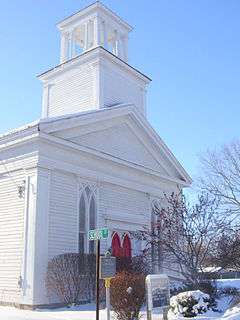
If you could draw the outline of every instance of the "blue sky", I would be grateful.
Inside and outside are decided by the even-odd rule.
[[[236,0],[148,0],[104,0],[103,2],[132,25],[134,29],[130,37],[130,63],[153,79],[148,92],[148,119],[189,173],[194,177],[198,174],[198,156],[208,148],[212,149],[239,136],[240,108],[240,21],[239,17],[240,1]],[[41,83],[36,79],[36,75],[59,63],[59,36],[55,24],[69,15],[92,3],[92,1],[70,0],[30,0],[12,1],[2,0],[1,4],[0,19],[0,90],[1,102],[0,133],[40,118],[41,106]]]

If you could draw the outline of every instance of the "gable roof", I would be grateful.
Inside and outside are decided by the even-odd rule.
[[[84,112],[49,118],[41,119],[17,129],[12,130],[6,134],[0,135],[0,148],[4,148],[9,143],[13,146],[16,139],[26,137],[31,138],[31,136],[38,134],[46,134],[53,137],[59,138],[66,143],[66,139],[61,139],[61,136],[55,134],[63,132],[74,128],[86,126],[99,122],[126,116],[136,123],[139,128],[138,133],[141,132],[145,134],[155,149],[154,153],[162,154],[168,162],[175,170],[180,178],[176,179],[183,186],[190,186],[192,180],[191,178],[179,162],[157,133],[152,127],[145,117],[138,111],[134,105],[130,104],[122,104],[109,108],[105,108],[97,110]],[[95,154],[99,156],[104,156],[115,161],[124,161],[124,159],[114,159],[113,155],[101,153],[97,150],[93,150],[89,147],[83,146],[84,151]],[[128,164],[134,167],[136,163],[130,163]],[[166,175],[161,177],[168,179]],[[67,142],[71,144],[71,140]],[[141,166],[137,166],[141,169]]]
[[[134,105],[130,104],[122,104],[114,107],[109,108],[105,108],[93,111],[82,112],[77,114],[63,116],[50,119],[44,119],[40,121],[39,127],[40,131],[42,131],[46,133],[55,135],[58,132],[63,132],[71,129],[75,127],[84,126],[90,125],[91,123],[95,123],[112,119],[125,116],[129,116],[138,126],[141,130],[148,138],[154,146],[155,154],[157,153],[162,154],[172,167],[174,168],[184,185],[190,185],[192,181],[191,177],[188,174],[170,150],[154,129],[152,127],[145,117],[138,111]]]

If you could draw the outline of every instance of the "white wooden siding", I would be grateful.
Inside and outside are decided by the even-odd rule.
[[[49,86],[48,115],[49,117],[56,116],[94,109],[94,72],[92,66],[88,65],[83,65],[73,72],[66,73],[64,77],[60,79],[56,79],[54,84]]]
[[[24,198],[20,199],[18,196],[18,192],[16,184],[21,185],[25,177],[22,170],[20,173],[11,173],[12,179],[6,175],[0,179],[0,301],[7,302],[18,302],[20,297],[20,291],[18,285],[18,280],[21,273],[21,269],[23,249],[24,213]],[[15,183],[11,180],[14,179]]]
[[[104,90],[103,94],[104,100],[104,106],[107,107],[123,103],[132,103],[144,114],[144,100],[143,93],[146,94],[141,89],[136,80],[135,81],[129,77],[129,74],[121,72],[112,68],[110,70],[106,69],[102,70],[103,74],[103,86]]]
[[[78,248],[78,192],[79,194],[77,178],[72,175],[68,175],[58,171],[53,171],[51,175],[50,205],[49,220],[49,259],[50,259],[59,254],[69,252],[77,252]],[[128,219],[133,222],[142,221],[144,221],[146,225],[149,221],[149,198],[146,193],[140,192],[110,184],[102,183],[98,191],[98,219],[97,217],[98,227],[104,227],[106,214],[112,216],[112,222],[116,218],[115,223],[116,229],[122,228],[122,225],[120,221],[122,219],[124,229],[128,231],[129,224]]]
[[[78,222],[78,213],[77,194],[78,196],[77,182],[76,178],[72,175],[68,175],[57,171],[53,171],[51,175],[50,190],[49,227],[49,259],[57,255],[68,252],[76,252],[78,249],[78,236],[77,232]]]
[[[150,202],[148,195],[145,193],[122,187],[107,183],[101,184],[99,191],[99,227],[106,226],[110,229],[111,232],[120,230],[123,231],[135,231],[149,224],[150,220],[149,206]],[[109,238],[107,242],[102,242],[102,252],[106,251],[111,245],[111,238]]]
[[[75,142],[81,145],[87,146],[114,156],[152,169],[166,175],[167,174],[163,167],[159,164],[145,147],[131,130],[127,124],[121,124],[113,127],[95,132],[89,133],[85,135],[71,139],[71,141]]]

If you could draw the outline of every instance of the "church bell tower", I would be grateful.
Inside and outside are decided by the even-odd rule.
[[[60,33],[60,64],[39,76],[39,79],[43,82],[42,117],[46,118],[60,116],[105,108],[128,103],[134,104],[139,111],[144,115],[146,114],[146,87],[150,81],[149,78],[128,64],[128,44],[129,34],[132,30],[132,27],[100,2],[97,2],[58,23],[57,27]]]

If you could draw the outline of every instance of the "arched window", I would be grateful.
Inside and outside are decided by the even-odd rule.
[[[89,228],[90,230],[95,229],[96,225],[96,205],[94,196],[92,196],[90,201],[89,214]],[[90,241],[89,244],[89,253],[94,253],[95,249],[95,241]]]
[[[131,246],[131,242],[130,238],[128,234],[125,234],[123,241],[123,251],[124,257],[126,257],[130,258],[132,255],[131,248],[132,250]]]
[[[115,232],[112,238],[112,255],[116,257],[122,256],[121,255],[121,243],[119,235],[116,233]]]
[[[80,199],[79,208],[79,251],[80,253],[84,253],[85,252],[86,240],[86,200],[83,192]]]
[[[88,187],[86,187],[81,193],[79,204],[79,253],[94,253],[95,248],[94,247],[94,242],[92,241],[88,241],[87,238],[87,234],[89,230],[97,228],[96,227],[96,218],[97,210],[95,196],[93,191]]]

